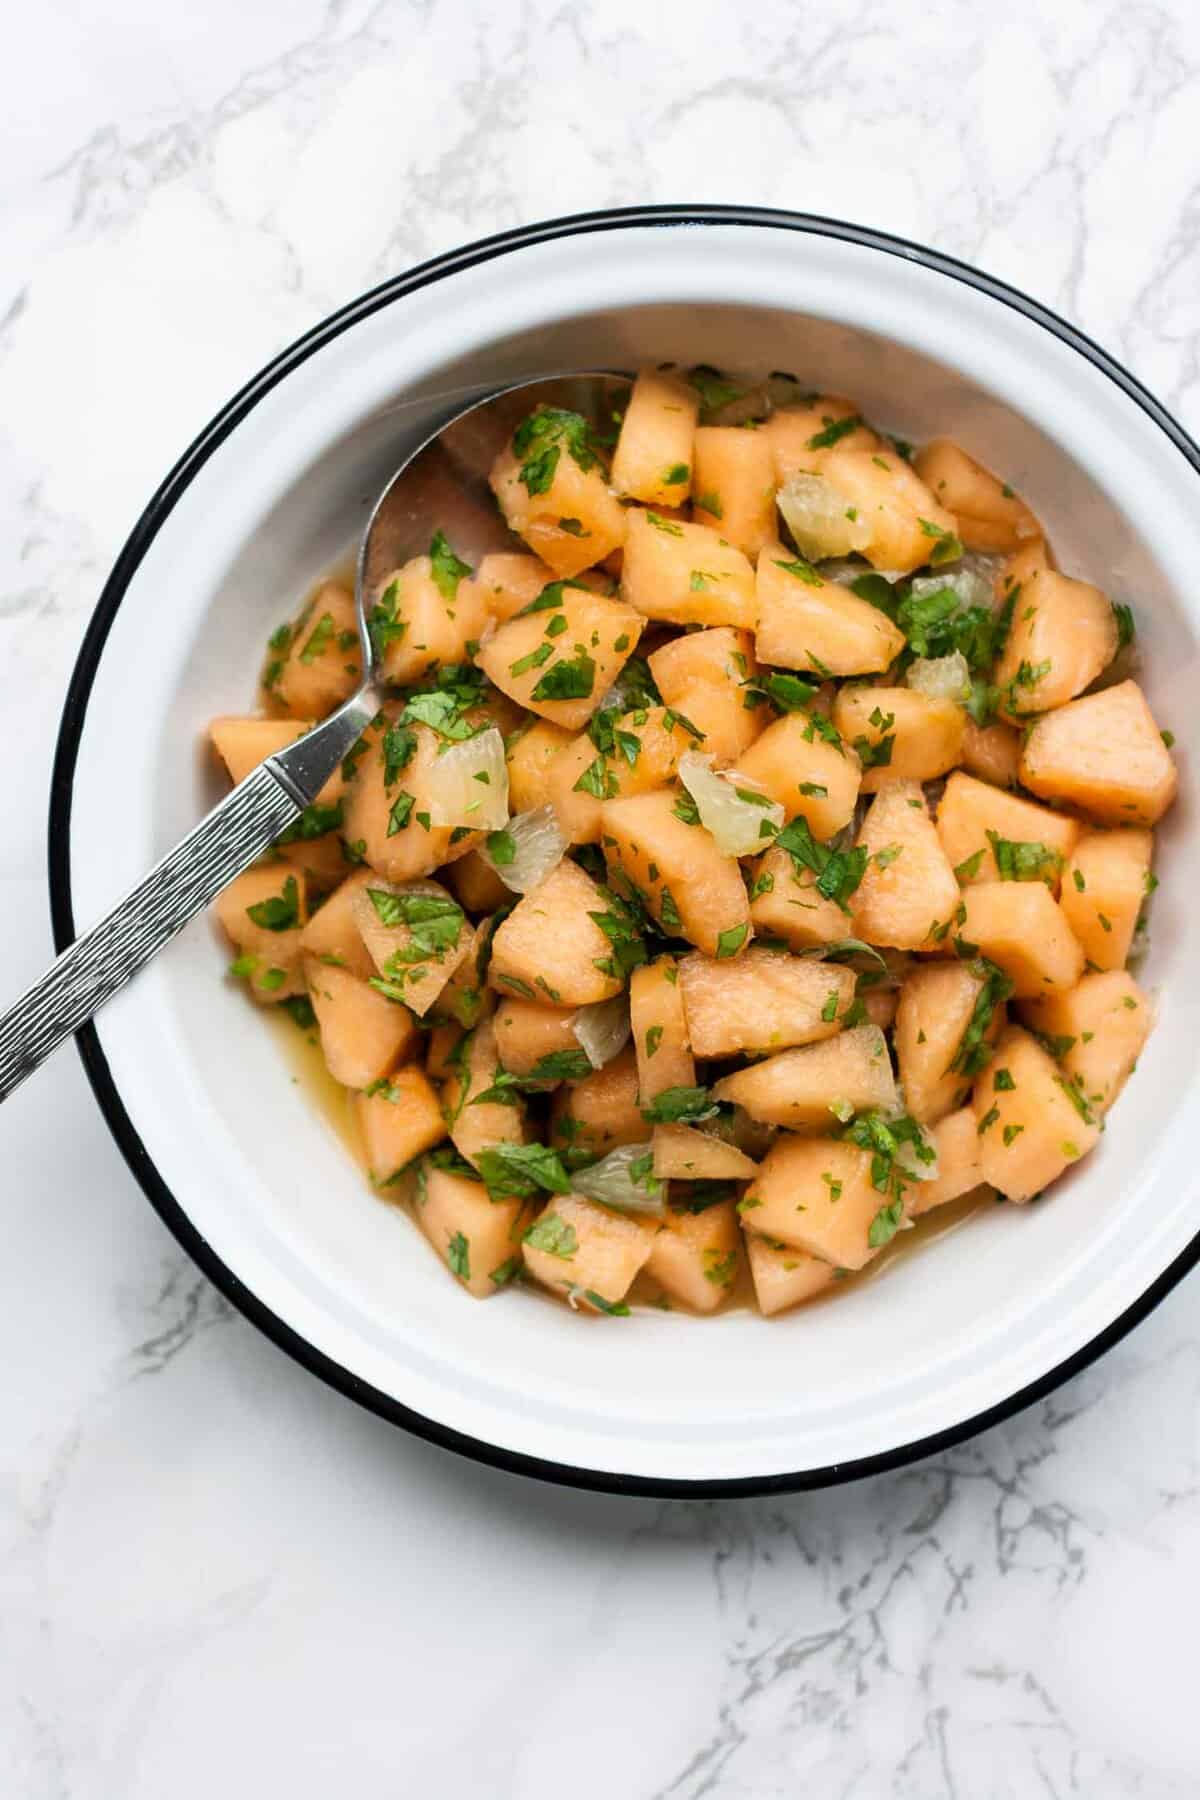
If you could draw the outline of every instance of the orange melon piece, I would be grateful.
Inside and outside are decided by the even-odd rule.
[[[983,1178],[1011,1201],[1022,1202],[1034,1197],[1096,1145],[1101,1129],[1090,1107],[1028,1031],[1010,1025],[1000,1037],[993,1062],[975,1084],[974,1107]]]
[[[682,1181],[717,1180],[745,1180],[754,1177],[758,1165],[736,1146],[698,1128],[685,1124],[661,1124],[654,1127],[652,1137],[654,1175],[660,1179]]]
[[[756,862],[751,889],[750,912],[755,933],[761,936],[782,939],[791,950],[801,950],[824,944],[832,944],[846,938],[851,928],[847,914],[837,903],[824,897],[816,888],[816,875],[808,869],[798,869],[786,851],[772,847]]]
[[[1045,712],[1072,700],[1091,684],[1112,659],[1118,647],[1118,626],[1110,601],[1097,587],[1046,569],[1029,574],[1017,590],[1006,645],[994,669],[993,680],[1004,692],[1004,710],[1014,718]]]
[[[301,939],[308,911],[307,887],[304,875],[278,863],[249,868],[224,889],[213,905],[217,920],[238,952],[231,971],[245,981],[253,998],[264,1003],[275,1003],[304,992]]]
[[[928,562],[939,544],[955,536],[956,524],[953,514],[941,505],[916,473],[899,455],[889,451],[852,449],[839,445],[825,453],[820,473],[857,514],[857,522],[870,533],[860,548],[875,568],[907,573]]]
[[[912,465],[939,503],[955,516],[959,538],[967,550],[988,553],[1013,552],[1042,533],[1036,517],[1007,483],[1003,483],[952,441],[941,438],[919,450]]]
[[[929,816],[922,790],[916,782],[897,781],[880,790],[872,802],[858,836],[858,846],[868,852],[868,862],[859,886],[849,899],[854,934],[871,944],[904,949],[935,948],[944,937],[959,903],[959,888]]]
[[[881,440],[861,419],[856,406],[843,396],[821,395],[802,405],[785,407],[774,412],[762,430],[772,454],[776,484],[781,486],[796,474],[818,473],[829,450],[840,444],[846,448],[871,452],[881,448]]]
[[[706,1314],[714,1312],[730,1298],[741,1263],[742,1240],[733,1200],[715,1203],[698,1213],[669,1207],[655,1238],[644,1270],[672,1298],[697,1313]]]
[[[352,907],[355,924],[380,977],[387,981],[392,999],[400,1000],[420,1016],[426,1015],[472,949],[474,933],[457,903],[443,885],[429,880],[402,885],[374,879],[355,891]]]
[[[442,1141],[446,1134],[446,1125],[436,1092],[424,1072],[412,1065],[398,1070],[383,1088],[353,1094],[351,1103],[371,1180],[377,1186],[386,1185],[416,1158]]]
[[[213,720],[208,727],[210,740],[234,784],[241,781],[268,757],[287,747],[313,726],[314,720],[308,719],[222,716]]]
[[[1082,946],[1088,963],[1101,971],[1124,968],[1140,911],[1149,890],[1154,835],[1148,830],[1129,828],[1102,832],[1089,832],[1078,838],[1063,874],[1061,904],[1071,929]]]
[[[304,926],[299,939],[300,948],[306,956],[333,967],[342,968],[363,979],[368,979],[378,972],[358,930],[355,898],[366,886],[377,879],[371,869],[356,870],[325,901]]]
[[[842,1017],[853,1003],[856,977],[850,969],[791,956],[785,952],[754,947],[733,961],[716,961],[704,955],[688,954],[679,960],[679,976],[692,1052],[700,1059],[807,1044],[836,1034]]]
[[[733,426],[703,426],[694,434],[693,515],[695,521],[712,527],[752,559],[776,533],[775,482],[772,449],[765,431]]]
[[[579,1008],[553,1008],[510,996],[503,1000],[496,1010],[493,1021],[498,1053],[504,1068],[514,1075],[529,1076],[546,1057],[569,1058],[576,1078],[590,1072],[590,1064],[572,1028],[579,1015]]]
[[[555,578],[555,572],[538,557],[523,552],[493,552],[483,558],[475,574],[474,582],[490,617],[498,623],[504,622],[533,601]]]
[[[840,677],[884,672],[905,647],[904,637],[885,613],[839,584],[825,581],[812,565],[776,542],[765,545],[757,560],[757,655],[765,663]]]
[[[655,511],[630,508],[621,579],[621,598],[647,619],[684,625],[731,626],[753,630],[756,620],[754,569],[746,556],[711,526],[670,520]]]
[[[776,1140],[738,1206],[743,1222],[749,1229],[817,1257],[836,1268],[848,1270],[861,1268],[877,1254],[880,1246],[870,1244],[871,1227],[882,1209],[892,1202],[872,1185],[872,1154],[851,1143],[823,1138],[798,1137],[788,1134]]]
[[[626,407],[612,461],[612,486],[619,495],[653,505],[681,506],[687,502],[691,488],[694,439],[699,409],[699,395],[686,381],[666,371],[645,367],[637,375]]]
[[[1085,975],[1076,987],[1066,993],[1022,1005],[1021,1015],[1030,1028],[1054,1042],[1064,1074],[1096,1114],[1103,1114],[1114,1102],[1132,1071],[1153,1026],[1153,1011],[1149,998],[1126,971],[1120,970]]]
[[[440,664],[466,661],[468,642],[478,642],[489,615],[483,595],[473,581],[441,577],[449,592],[442,593],[430,556],[422,554],[386,575],[369,598],[368,618],[388,628],[400,628],[396,635],[386,628],[381,668],[383,681],[396,686],[413,686]]]
[[[601,1156],[620,1145],[648,1143],[650,1132],[640,1110],[637,1066],[633,1048],[629,1046],[604,1067],[556,1092],[552,1115],[551,1139],[564,1150],[575,1150]]]
[[[612,909],[602,890],[575,862],[564,858],[538,886],[525,894],[494,934],[488,982],[501,993],[556,1007],[578,1007],[614,997],[625,984],[612,959],[612,944],[592,915],[605,915]]]
[[[528,1140],[527,1108],[523,1099],[518,1096],[515,1104],[479,1098],[494,1086],[502,1068],[493,1019],[485,1018],[472,1032],[445,1085],[443,1096],[450,1135],[458,1153],[475,1166],[482,1151],[503,1143],[520,1144]]]
[[[514,814],[534,809],[545,803],[547,777],[550,766],[560,751],[577,740],[573,733],[545,719],[535,718],[508,747],[506,757],[508,771],[510,808]]]
[[[415,1049],[417,1033],[411,1013],[402,1005],[388,999],[351,972],[326,965],[313,958],[306,958],[303,967],[306,986],[316,1015],[324,1059],[332,1077],[344,1086],[360,1090],[385,1077]]]
[[[697,740],[667,707],[658,706],[635,709],[615,721],[616,748],[603,756],[586,733],[571,742],[549,765],[543,794],[554,806],[561,830],[571,843],[599,842],[603,800],[649,792],[666,785],[675,777],[681,756],[695,747]]]
[[[687,688],[671,706],[698,732],[696,746],[713,758],[717,767],[735,762],[756,739],[769,721],[769,709],[765,707],[747,707],[745,696],[736,688],[724,688],[699,680]]]
[[[973,947],[1007,973],[1019,998],[1035,998],[1074,986],[1084,971],[1084,954],[1062,910],[1047,887],[1041,881],[1002,881],[973,884],[964,890],[955,928],[956,941]]]
[[[1022,784],[1043,798],[1077,806],[1104,824],[1154,824],[1170,806],[1177,788],[1177,769],[1139,686],[1130,680],[1076,700],[1033,722],[1022,754],[1020,770]]]
[[[1018,845],[1040,845],[1053,854],[1042,862],[1040,876],[1055,894],[1059,891],[1063,862],[1071,853],[1081,831],[1076,820],[961,773],[953,773],[948,780],[937,812],[937,831],[945,853],[961,883],[968,885],[979,882],[994,882],[1000,878],[991,836]]]
[[[665,703],[672,707],[681,706],[683,695],[699,683],[705,683],[721,690],[740,687],[754,679],[759,671],[754,655],[754,639],[751,632],[726,625],[676,635],[649,653],[647,660],[655,683]]]
[[[646,1104],[667,1088],[695,1086],[696,1078],[695,1064],[691,1052],[677,960],[665,955],[634,970],[629,979],[629,998],[632,1039],[637,1065],[639,1094]]]
[[[426,1035],[425,1072],[433,1082],[447,1081],[454,1072],[460,1045],[466,1035],[465,1029],[454,1020],[436,1023]]]
[[[983,1183],[981,1143],[977,1127],[976,1113],[971,1105],[966,1105],[944,1117],[930,1128],[929,1138],[938,1158],[938,1173],[933,1180],[915,1183],[908,1192],[909,1213],[915,1218],[969,1193]]]
[[[295,718],[321,720],[351,695],[361,679],[362,662],[354,594],[335,582],[323,583],[291,628],[287,648],[269,656],[263,686],[277,704],[282,705]]]
[[[1021,747],[1020,734],[1011,726],[999,721],[981,728],[968,716],[965,721],[962,749],[962,765],[971,775],[1001,788],[1011,788],[1017,785]]]
[[[633,884],[658,922],[711,955],[737,956],[751,936],[748,902],[737,859],[721,854],[710,834],[697,824],[688,824],[675,810],[678,795],[668,790],[606,802],[603,808],[601,843],[618,889],[621,877]]]
[[[657,1220],[648,1220],[614,1212],[574,1193],[553,1198],[524,1236],[521,1249],[528,1272],[552,1292],[584,1310],[603,1310],[622,1304],[636,1276],[648,1260],[660,1226]],[[601,1304],[598,1308],[591,1296],[597,1296]]]
[[[357,760],[345,792],[343,835],[352,856],[368,864],[384,879],[400,883],[429,876],[444,863],[467,852],[480,841],[480,833],[472,833],[452,847],[453,828],[429,824],[430,780],[437,761],[440,740],[435,732],[420,722],[411,727],[417,745],[408,763],[386,784],[385,731],[392,721],[385,717],[383,725],[371,727],[365,735],[367,748]],[[398,808],[407,815],[407,823],[397,826]]]
[[[788,1246],[748,1230],[744,1233],[745,1251],[753,1282],[758,1309],[766,1317],[771,1317],[818,1296],[828,1290],[838,1278],[833,1265]]]
[[[861,791],[869,794],[896,780],[923,782],[938,778],[960,763],[966,713],[952,700],[936,698],[907,687],[844,686],[839,692],[833,707],[833,724],[862,762]]]
[[[445,873],[447,882],[459,902],[468,913],[489,913],[508,903],[512,894],[490,864],[486,862],[477,850],[472,850],[447,867]]]
[[[415,1218],[441,1259],[464,1288],[475,1297],[486,1298],[508,1285],[521,1265],[520,1247],[523,1230],[532,1213],[528,1203],[518,1199],[492,1200],[483,1183],[427,1162],[419,1171],[415,1208]]]
[[[952,1069],[985,984],[984,978],[966,963],[946,961],[916,967],[909,972],[901,987],[895,1021],[895,1043],[897,1060],[908,1112],[923,1125],[935,1123],[968,1100],[972,1075]],[[995,1008],[983,1041],[993,1043],[1004,1023],[1003,1005]]]
[[[552,429],[520,451],[510,442],[496,459],[488,478],[508,525],[553,572],[557,579],[570,579],[604,559],[625,542],[626,512],[608,487],[605,469],[587,439]],[[519,442],[530,427],[527,420],[515,435]]]
[[[803,815],[817,840],[828,840],[847,825],[853,817],[861,781],[861,766],[855,751],[831,742],[819,734],[809,713],[794,712],[773,721],[739,758],[732,777],[744,777],[750,786],[759,788],[784,808],[786,822]]]
[[[547,599],[554,602],[535,612],[519,614],[497,628],[477,654],[476,661],[496,687],[523,706],[564,729],[579,730],[595,710],[635,648],[642,629],[642,620],[630,606],[573,583],[549,590]]]
[[[894,1023],[898,1005],[899,991],[894,988],[871,987],[858,996],[862,1002],[868,1021],[882,1030],[890,1029]]]
[[[771,1056],[721,1079],[713,1089],[714,1098],[743,1107],[755,1120],[797,1131],[831,1129],[833,1122],[870,1109],[893,1111],[898,1099],[890,1057],[882,1031],[876,1025],[864,1024],[844,1031],[824,1042],[815,1042]]]

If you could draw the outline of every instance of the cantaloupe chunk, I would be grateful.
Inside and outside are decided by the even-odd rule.
[[[840,677],[878,673],[886,670],[905,647],[905,638],[885,613],[839,584],[823,580],[812,564],[776,542],[765,545],[756,564],[757,614],[757,655],[765,663]]]
[[[698,824],[690,824],[676,810],[679,796],[667,790],[604,803],[601,842],[617,888],[622,878],[636,888],[652,914],[666,930],[682,935],[708,954],[724,957],[737,956],[751,937],[748,900],[736,858],[721,854],[710,834]]]
[[[355,922],[380,979],[387,982],[387,993],[424,1017],[471,950],[474,934],[462,910],[444,886],[431,880],[401,885],[377,880],[366,883],[355,894],[351,906]]]
[[[424,1072],[412,1065],[398,1070],[382,1088],[354,1093],[351,1104],[363,1145],[370,1179],[379,1187],[387,1183],[418,1156],[441,1142],[446,1134],[446,1124],[436,1092]]]
[[[987,976],[967,963],[946,961],[913,968],[902,983],[896,1013],[894,1042],[908,1113],[924,1125],[932,1125],[968,1100],[971,1082],[1003,1026],[1005,1009],[984,992]],[[979,1005],[979,1025],[985,1025],[985,1008],[991,1003],[991,1013],[976,1050],[973,1043],[964,1045],[964,1037]]]
[[[210,740],[234,784],[239,783],[263,761],[294,742],[316,723],[313,719],[223,716],[213,720],[208,727]],[[340,774],[336,774],[331,785],[336,786],[335,799],[341,788]]]
[[[871,793],[898,779],[922,782],[936,779],[960,763],[966,713],[952,700],[933,697],[908,687],[845,686],[839,691],[833,707],[833,723],[843,739],[856,753],[862,762],[861,792]]]
[[[665,955],[631,972],[629,994],[632,1041],[637,1061],[639,1093],[646,1104],[667,1088],[695,1086],[696,1078],[695,1064],[691,1052],[677,960]]]
[[[493,1018],[484,1018],[471,1034],[447,1081],[443,1097],[450,1136],[459,1154],[476,1167],[481,1152],[500,1144],[522,1144],[529,1138],[526,1102],[518,1094],[511,1103],[501,1100],[483,1100],[481,1096],[495,1086],[501,1065]]]
[[[1010,598],[1015,598],[1014,592],[1053,567],[1048,546],[1044,538],[1039,537],[1028,542],[1008,557],[994,579],[994,590],[998,599],[1006,604]]]
[[[480,841],[480,833],[471,833],[452,846],[453,828],[430,823],[430,781],[437,762],[440,738],[423,722],[399,728],[416,740],[410,758],[398,769],[392,765],[393,778],[389,785],[387,751],[393,720],[385,715],[383,722],[365,733],[367,749],[357,757],[345,794],[343,834],[352,857],[366,862],[387,881],[404,882],[429,876],[443,864],[468,851]]]
[[[756,617],[754,569],[746,556],[711,526],[668,520],[656,511],[631,508],[621,577],[621,598],[648,619],[684,625],[755,627]]]
[[[915,782],[897,781],[880,790],[872,802],[858,836],[857,847],[869,853],[861,883],[849,899],[854,934],[871,944],[902,949],[934,948],[945,935],[959,902],[959,888],[929,816],[921,787]]]
[[[328,966],[311,957],[304,960],[304,979],[317,1019],[323,1056],[332,1078],[350,1088],[361,1089],[386,1076],[415,1049],[417,1033],[413,1018],[406,1006],[387,999],[364,980],[346,970]]]
[[[1042,879],[1056,895],[1059,891],[1063,861],[1069,856],[1081,832],[1078,821],[961,773],[951,774],[938,807],[936,828],[945,853],[961,883],[993,882],[1001,878],[992,838],[1013,847],[1003,854],[1006,867],[1024,869],[1023,878]],[[1042,859],[1036,854],[1039,844],[1050,854]]]
[[[1098,588],[1047,569],[1028,575],[1017,590],[1006,645],[992,676],[1002,691],[1004,711],[1013,719],[1044,712],[1072,700],[1091,684],[1112,659],[1118,647],[1118,626],[1110,601]]]
[[[268,694],[294,718],[319,721],[343,702],[360,682],[362,663],[355,602],[352,593],[338,583],[324,582],[291,627],[285,627],[272,639],[262,685]]]
[[[888,1112],[896,1107],[898,1098],[890,1057],[882,1031],[875,1025],[863,1023],[823,1042],[816,1042],[769,1057],[721,1079],[713,1089],[714,1097],[743,1107],[755,1120],[799,1131],[832,1129],[835,1121],[847,1119],[853,1113],[874,1109]]]
[[[684,1124],[661,1124],[655,1126],[652,1134],[653,1172],[658,1179],[682,1181],[721,1180],[742,1181],[753,1178],[757,1171],[757,1164],[735,1145],[697,1127]]]
[[[766,1317],[774,1316],[825,1292],[838,1278],[831,1264],[748,1230],[744,1232],[745,1253],[753,1281],[758,1309]]]
[[[822,395],[807,404],[782,408],[772,414],[762,431],[772,452],[776,485],[781,486],[797,473],[818,473],[828,451],[836,446],[871,452],[881,448],[881,440],[861,419],[854,403],[842,396]]]
[[[275,1003],[304,992],[301,939],[308,912],[307,887],[304,874],[275,863],[248,869],[225,888],[213,906],[218,921],[238,953],[230,969],[238,978],[244,980],[253,998],[264,1003]]]
[[[537,556],[521,552],[492,552],[482,559],[473,579],[491,618],[501,624],[529,604],[555,579],[555,572]]]
[[[950,440],[939,439],[922,448],[915,456],[913,467],[940,504],[955,516],[958,536],[967,550],[989,553],[1015,552],[1028,540],[1041,537],[1041,528],[1035,516],[1008,484],[1002,482]]]
[[[931,1127],[928,1138],[937,1155],[938,1174],[931,1180],[914,1183],[908,1193],[908,1211],[915,1218],[951,1201],[961,1198],[983,1183],[981,1140],[978,1133],[976,1113],[971,1105],[966,1105],[944,1117]]]
[[[482,1182],[428,1162],[419,1170],[415,1212],[416,1220],[442,1260],[465,1289],[477,1298],[486,1298],[508,1285],[521,1265],[521,1237],[533,1213],[528,1203],[518,1199],[492,1200]]]
[[[1153,1027],[1153,1010],[1148,997],[1127,972],[1121,970],[1085,975],[1076,987],[1064,994],[1021,1005],[1023,1021],[1054,1044],[1064,1074],[1096,1114],[1103,1114],[1120,1093]]]
[[[301,836],[286,844],[276,844],[275,853],[279,859],[294,869],[303,870],[308,880],[310,893],[327,893],[333,890],[345,876],[347,865],[341,838],[334,829],[313,838]]]
[[[1127,959],[1139,914],[1149,890],[1154,837],[1149,830],[1131,828],[1083,834],[1077,841],[1063,873],[1061,903],[1071,929],[1082,946],[1088,963],[1100,970],[1122,969]]]
[[[426,1034],[424,1068],[431,1081],[443,1082],[451,1078],[455,1069],[460,1047],[467,1033],[456,1021],[437,1022]]]
[[[490,913],[511,900],[512,894],[490,863],[486,862],[478,850],[472,850],[449,865],[445,871],[446,881],[462,907],[471,914]]]
[[[965,722],[962,749],[962,765],[973,776],[1002,788],[1013,788],[1018,780],[1021,745],[1020,734],[1011,726],[1000,721],[981,727],[968,716]]]
[[[500,992],[560,1008],[585,1005],[612,998],[624,985],[624,979],[613,959],[613,944],[592,915],[609,915],[613,907],[601,888],[573,861],[564,858],[538,886],[525,894],[493,935],[489,983]]]
[[[1116,825],[1155,824],[1171,804],[1177,788],[1177,769],[1139,686],[1130,680],[1078,699],[1033,722],[1022,754],[1020,772],[1022,783],[1041,797],[1077,806],[1099,821]]]
[[[571,843],[599,842],[603,800],[649,792],[667,785],[676,775],[680,758],[700,742],[666,707],[656,706],[635,709],[619,717],[614,724],[614,748],[603,755],[585,732],[554,758],[546,773],[543,798],[553,803],[561,830]]]
[[[651,1132],[641,1113],[636,1059],[631,1045],[599,1070],[557,1091],[553,1103],[551,1140],[568,1151],[577,1151],[600,1156],[621,1145],[647,1143]]]
[[[571,1078],[581,1078],[589,1073],[591,1066],[573,1028],[580,1014],[577,1007],[562,1008],[550,1007],[516,997],[509,997],[501,1001],[494,1016],[494,1029],[499,1057],[505,1069],[516,1076],[529,1076],[548,1058],[553,1058],[555,1065],[568,1070]]]
[[[683,716],[702,733],[701,748],[720,764],[735,760],[757,737],[768,722],[769,708],[748,706],[749,688],[759,672],[752,633],[730,627],[716,627],[675,636],[648,656],[651,673],[666,705]]]
[[[692,484],[693,445],[699,408],[699,394],[685,380],[667,371],[644,367],[637,375],[626,407],[612,461],[612,486],[619,495],[654,505],[680,506],[687,502]]]
[[[382,645],[381,670],[384,681],[397,686],[413,686],[439,665],[466,661],[468,643],[477,643],[489,616],[483,595],[476,584],[447,572],[444,566],[435,567],[430,555],[422,555],[389,572],[377,585],[369,599],[367,616],[377,640]]]
[[[881,1210],[894,1204],[893,1198],[872,1186],[872,1154],[849,1142],[789,1135],[777,1139],[738,1206],[746,1228],[792,1246],[846,1271],[861,1268],[876,1255],[883,1242],[870,1244],[871,1229]]]
[[[695,747],[713,758],[717,767],[735,762],[760,735],[770,718],[770,708],[747,706],[745,694],[736,687],[722,686],[698,680],[688,687],[671,706],[698,734]]]
[[[491,922],[483,921],[476,927],[468,921],[465,931],[466,948],[462,958],[427,1009],[426,1019],[450,1020],[466,1028],[474,1027],[482,1017],[494,1010],[495,995],[484,983],[480,966],[489,942]]]
[[[813,1042],[834,1035],[854,998],[856,978],[851,969],[795,957],[785,952],[754,947],[735,961],[717,961],[705,955],[688,954],[679,960],[679,973],[691,1047],[697,1058],[719,1057],[750,1051],[769,1051]]]
[[[771,847],[754,866],[750,906],[751,917],[755,932],[762,937],[782,939],[793,951],[845,940],[851,929],[847,913],[834,901],[826,898],[816,889],[817,874],[806,868],[797,868],[785,850]]]
[[[330,895],[304,926],[299,941],[300,948],[305,955],[335,968],[343,968],[361,978],[368,979],[377,973],[376,967],[361,937],[356,920],[355,896],[377,878],[372,870],[362,869],[354,872]]]
[[[1088,1103],[1029,1033],[1010,1024],[998,1042],[993,1061],[976,1082],[974,1104],[983,1178],[1011,1201],[1022,1202],[1034,1197],[1096,1145],[1101,1129]]]
[[[895,988],[870,987],[858,996],[863,1005],[868,1021],[882,1030],[890,1029],[894,1023],[898,1005],[899,990]]]
[[[510,743],[505,754],[508,772],[510,809],[514,814],[534,809],[545,803],[547,773],[552,762],[562,749],[576,741],[576,734],[545,719],[534,718]]]
[[[618,600],[594,593],[591,589],[570,583],[549,588],[536,604],[540,610],[520,613],[496,629],[475,657],[495,686],[521,705],[563,728],[576,731],[586,723],[634,650],[642,629],[642,620],[634,610]]]
[[[570,578],[600,562],[625,542],[625,511],[609,489],[604,468],[593,437],[577,414],[540,408],[520,426],[493,466],[489,480],[509,527],[561,578]]]
[[[889,451],[851,449],[840,445],[826,452],[819,472],[857,514],[857,520],[870,534],[861,545],[862,553],[876,568],[908,572],[926,563],[956,535],[954,515],[942,506],[917,474],[899,455]]]
[[[658,1221],[617,1213],[575,1193],[553,1198],[524,1236],[522,1250],[527,1270],[548,1289],[582,1310],[608,1311],[622,1305],[634,1279],[649,1259],[659,1228]]]
[[[1021,998],[1035,998],[1074,986],[1083,972],[1084,954],[1061,908],[1043,882],[998,881],[973,884],[964,890],[954,929],[956,941],[977,951],[1000,967],[1012,980],[1014,993]]]
[[[733,426],[704,426],[695,433],[693,480],[693,516],[696,522],[710,526],[753,559],[764,544],[775,536],[776,526],[774,463],[767,433]]]
[[[713,1313],[731,1297],[741,1262],[742,1239],[733,1200],[706,1206],[699,1212],[669,1207],[655,1238],[644,1269],[672,1299],[701,1314]]]
[[[799,815],[807,820],[814,837],[824,842],[835,835],[852,819],[861,783],[861,765],[855,751],[830,741],[818,732],[811,713],[795,712],[774,720],[739,758],[733,772],[783,806],[787,823]]]

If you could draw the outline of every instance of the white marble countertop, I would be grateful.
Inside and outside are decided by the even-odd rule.
[[[218,1794],[381,1797],[838,1796],[1192,1796],[1200,1791],[1200,1722],[1189,1633],[1200,1565],[1200,1335],[1194,1279],[1087,1375],[976,1442],[902,1473],[803,1498],[702,1505],[593,1498],[504,1477],[414,1442],[318,1385],[232,1312],[181,1254],[127,1174],[69,1050],[25,1087],[0,1115],[5,1240],[0,1383],[0,1793],[15,1800],[191,1800]],[[753,11],[716,0],[409,0],[210,0],[201,8],[112,0],[103,9],[50,3],[24,12],[0,66],[0,709],[9,774],[0,791],[0,887],[7,999],[49,954],[42,846],[51,750],[66,683],[100,581],[151,489],[207,417],[269,355],[341,301],[431,252],[534,217],[634,201],[704,199],[798,206],[890,228],[982,264],[1063,311],[1128,363],[1195,431],[1200,425],[1200,215],[1196,171],[1200,14],[1193,0],[1011,0],[997,11],[965,0],[765,0]]]

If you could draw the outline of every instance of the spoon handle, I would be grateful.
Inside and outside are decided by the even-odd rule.
[[[68,1036],[77,1030],[298,816],[302,804],[266,763],[254,770],[168,853],[104,919],[69,946],[23,997],[0,1020],[0,1101],[4,1098]]]

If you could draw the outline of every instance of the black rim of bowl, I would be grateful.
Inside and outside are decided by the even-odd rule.
[[[319,348],[372,313],[461,270],[546,241],[632,227],[722,226],[767,227],[851,242],[918,263],[1010,306],[1080,353],[1144,409],[1200,474],[1200,449],[1167,410],[1116,360],[1065,320],[1003,282],[955,259],[897,236],[821,216],[764,208],[704,205],[624,207],[572,215],[502,232],[426,261],[346,305],[283,351],[231,399],[191,444],[148,502],[111,570],[85,634],[65,699],[52,776],[48,849],[51,910],[56,948],[63,949],[76,935],[71,893],[70,834],[74,775],[86,708],[107,635],[131,579],[160,527],[200,468],[266,393]],[[150,1157],[121,1100],[94,1025],[78,1032],[79,1053],[105,1120],[134,1175],[164,1223],[198,1266],[239,1312],[306,1369],[376,1414],[433,1444],[502,1470],[563,1485],[632,1496],[711,1498],[763,1495],[814,1489],[891,1471],[962,1442],[1039,1400],[1115,1344],[1153,1309],[1200,1257],[1200,1232],[1134,1303],[1072,1356],[1004,1400],[942,1431],[880,1453],[819,1468],[742,1478],[681,1480],[592,1470],[501,1448],[431,1420],[361,1379],[312,1345],[258,1298],[217,1256],[182,1208]]]

